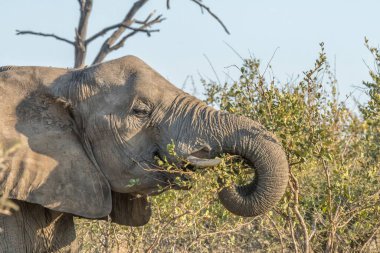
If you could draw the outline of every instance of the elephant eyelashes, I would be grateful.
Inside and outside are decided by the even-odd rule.
[[[151,109],[146,105],[142,103],[137,104],[132,110],[132,112],[135,116],[140,118],[149,117],[151,112]]]

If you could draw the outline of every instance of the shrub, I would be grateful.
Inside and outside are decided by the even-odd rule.
[[[149,198],[154,208],[151,222],[144,227],[136,228],[117,226],[105,221],[101,222],[77,219],[79,238],[83,251],[94,252],[113,251],[128,252],[152,251],[159,252],[253,252],[311,252],[344,252],[376,250],[373,242],[380,228],[379,185],[380,123],[380,58],[379,49],[370,47],[366,41],[367,46],[374,56],[376,68],[370,71],[371,81],[364,83],[369,96],[369,102],[359,106],[359,115],[355,114],[344,102],[339,101],[337,91],[337,82],[330,69],[323,46],[313,68],[303,73],[303,77],[301,81],[282,84],[275,79],[267,80],[260,70],[260,61],[256,59],[245,59],[240,70],[240,77],[238,81],[221,85],[203,80],[206,93],[206,102],[223,110],[248,117],[259,122],[275,133],[281,140],[289,161],[290,180],[288,189],[282,201],[268,214],[253,218],[241,218],[228,213],[217,200],[216,195],[219,189],[217,178],[221,176],[240,177],[229,172],[231,166],[246,166],[240,160],[230,156],[224,156],[224,163],[217,168],[190,174],[194,178],[191,191],[168,191],[161,195]]]

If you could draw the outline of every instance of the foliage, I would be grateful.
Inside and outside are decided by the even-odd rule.
[[[76,218],[78,241],[83,252],[265,252],[331,252],[378,251],[373,243],[380,231],[380,177],[380,49],[369,46],[367,39],[366,46],[374,56],[375,68],[370,70],[371,81],[364,82],[369,99],[367,103],[359,106],[360,115],[355,115],[344,103],[338,100],[337,83],[326,58],[323,45],[313,68],[303,73],[303,79],[297,82],[281,84],[275,79],[267,81],[260,69],[260,61],[256,59],[245,59],[240,70],[240,79],[230,84],[221,85],[203,80],[206,92],[206,102],[223,110],[248,117],[261,123],[278,136],[282,143],[288,157],[291,178],[287,192],[281,202],[268,214],[252,218],[243,218],[232,215],[221,206],[217,199],[217,194],[220,189],[220,178],[226,186],[236,182],[243,184],[252,178],[247,165],[238,157],[225,154],[222,158],[222,163],[215,168],[194,171],[189,168],[181,173],[193,179],[181,183],[193,189],[186,191],[169,191],[150,198],[153,208],[153,217],[147,225],[136,228],[114,225],[110,220],[101,221]],[[17,145],[6,149],[0,146],[0,173],[8,164],[13,152],[17,149]],[[0,213],[7,214],[17,207],[4,196],[0,197]],[[165,159],[156,161],[163,170],[177,172],[179,168]],[[167,148],[172,156],[177,156],[171,143]],[[137,179],[127,183],[134,185],[140,183]]]
[[[374,58],[374,69],[370,69],[369,73],[372,80],[364,83],[364,84],[367,89],[367,95],[369,96],[369,100],[367,104],[359,108],[364,120],[364,133],[366,142],[368,149],[369,155],[372,159],[371,161],[376,163],[380,163],[380,102],[380,52],[379,48],[372,47],[368,44],[368,40],[366,38],[365,42],[366,46],[372,54]]]
[[[360,115],[355,115],[344,103],[338,100],[337,82],[327,61],[323,43],[321,51],[312,69],[303,73],[303,79],[297,82],[281,84],[274,79],[268,82],[260,71],[260,61],[256,59],[245,59],[240,70],[241,75],[239,80],[230,84],[221,85],[203,80],[207,97],[206,102],[223,110],[248,117],[261,123],[280,138],[289,160],[291,178],[288,189],[283,199],[274,210],[265,215],[253,218],[242,218],[232,215],[221,206],[216,196],[220,188],[218,179],[223,178],[226,184],[245,181],[253,176],[246,173],[247,167],[241,159],[227,155],[222,156],[223,162],[216,168],[195,171],[187,170],[182,172],[193,179],[190,183],[186,181],[192,189],[188,191],[168,191],[160,195],[150,198],[154,208],[152,220],[144,227],[136,228],[117,226],[105,221],[101,222],[78,219],[79,237],[84,252],[105,252],[111,249],[116,252],[253,252],[322,252],[375,251],[373,242],[380,228],[379,180],[380,86],[380,76],[379,72],[380,60],[379,49],[368,47],[375,57],[376,69],[369,71],[372,81],[363,83],[368,88],[369,102],[359,106]],[[178,171],[176,165],[168,163],[165,159],[157,163],[164,169],[170,171]],[[174,148],[170,144],[167,149],[175,156]]]
[[[369,89],[370,100],[367,105],[361,106],[362,120],[354,115],[344,103],[338,101],[336,90],[336,81],[327,62],[323,44],[321,44],[321,52],[312,69],[305,72],[303,80],[278,87],[273,80],[268,83],[259,70],[260,61],[253,59],[248,59],[244,61],[239,82],[235,82],[231,87],[213,84],[207,86],[208,102],[218,105],[223,110],[249,117],[260,122],[280,137],[289,159],[291,180],[289,184],[289,191],[272,216],[280,231],[279,236],[283,237],[283,248],[298,251],[300,247],[303,251],[322,251],[329,252],[359,250],[366,247],[379,227],[379,158],[379,72],[370,72],[373,82],[364,83]],[[377,67],[379,62],[379,49],[370,48],[376,57]]]

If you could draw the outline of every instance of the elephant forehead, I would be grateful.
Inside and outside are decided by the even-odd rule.
[[[133,95],[150,100],[151,102],[168,100],[172,101],[177,95],[184,92],[177,88],[165,79],[161,77],[153,78],[143,76],[136,81],[133,86]]]

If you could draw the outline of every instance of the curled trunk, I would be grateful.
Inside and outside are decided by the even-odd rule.
[[[275,205],[280,200],[284,193],[288,182],[288,165],[285,153],[280,144],[272,134],[255,122],[243,117],[238,117],[222,113],[222,118],[226,119],[218,121],[222,122],[229,133],[224,139],[222,148],[222,152],[235,154],[241,156],[252,164],[255,171],[255,176],[253,181],[246,185],[227,187],[221,190],[219,194],[219,198],[224,207],[236,215],[248,217],[256,216],[265,213]]]

